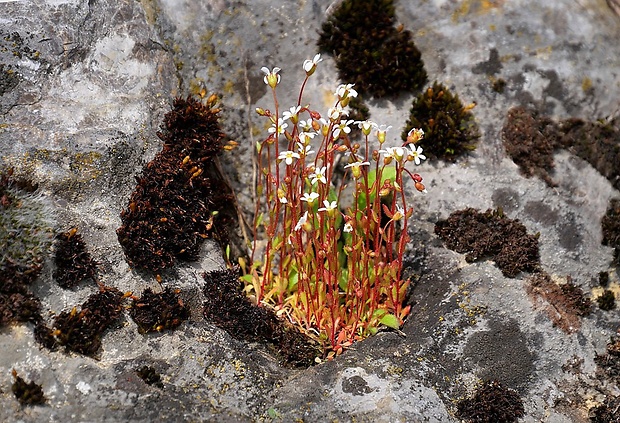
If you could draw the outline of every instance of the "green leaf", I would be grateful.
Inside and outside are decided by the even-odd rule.
[[[380,319],[380,323],[385,326],[395,329],[399,329],[400,325],[400,323],[397,317],[391,314],[386,314]]]
[[[244,282],[248,284],[252,283],[253,277],[251,274],[247,274],[240,277],[240,279]]]

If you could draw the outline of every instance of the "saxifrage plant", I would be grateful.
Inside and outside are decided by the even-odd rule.
[[[391,128],[368,121],[347,120],[347,104],[358,95],[351,84],[339,85],[334,106],[324,115],[302,103],[304,88],[321,60],[319,54],[303,63],[305,78],[300,89],[297,104],[281,114],[276,89],[280,81],[279,68],[262,68],[265,83],[273,90],[274,110],[258,108],[256,113],[270,120],[269,136],[256,144],[259,170],[251,263],[245,266],[246,293],[259,305],[273,308],[279,316],[287,318],[323,345],[327,358],[337,354],[354,342],[375,333],[382,326],[399,329],[411,306],[403,305],[409,281],[402,278],[403,258],[408,240],[407,221],[413,212],[404,187],[406,179],[411,178],[417,191],[426,192],[421,176],[405,167],[410,162],[418,166],[425,158],[420,147],[414,144],[424,136],[420,129],[412,129],[405,144],[386,147],[386,133]],[[358,125],[364,137],[362,143],[353,143],[348,136],[352,125]],[[377,141],[380,149],[370,149]]]

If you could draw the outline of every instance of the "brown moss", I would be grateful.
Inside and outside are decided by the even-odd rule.
[[[620,396],[614,396],[610,395],[605,399],[604,403],[593,408],[589,412],[590,423],[620,423]]]
[[[553,154],[557,137],[557,127],[550,118],[539,116],[535,111],[530,111],[522,107],[516,107],[509,110],[502,132],[503,144],[507,154],[519,168],[522,174],[527,177],[538,176],[550,186],[556,186],[549,173],[554,167]]]
[[[223,270],[205,273],[204,278],[206,282],[204,289],[206,300],[204,304],[204,317],[226,331],[233,337],[250,342],[261,342],[270,344],[287,363],[296,366],[309,366],[313,364],[315,357],[320,356],[321,352],[317,345],[291,325],[279,319],[271,310],[264,307],[259,307],[252,303],[243,292],[243,285],[238,276],[237,272],[230,270]]]
[[[526,228],[517,220],[506,218],[501,211],[488,210],[482,213],[472,207],[452,213],[447,220],[439,220],[435,226],[435,233],[445,242],[447,247],[457,252],[466,254],[466,261],[471,262],[487,259],[493,260],[505,276],[514,277],[523,271],[530,272],[538,270],[540,266],[539,260],[538,235],[528,235]]]
[[[620,267],[620,199],[611,199],[605,214],[601,221],[603,239],[601,244],[614,248],[614,255],[613,264]]]
[[[46,342],[45,346],[52,349],[62,345],[67,350],[93,357],[97,356],[101,347],[101,340],[104,332],[109,328],[122,316],[122,302],[124,295],[116,289],[107,287],[89,297],[81,306],[79,311],[75,306],[72,310],[61,312],[56,318],[53,325],[53,329],[46,332],[45,327],[41,325],[38,330],[40,334],[39,339]]]
[[[473,396],[469,398],[462,400],[457,403],[457,417],[464,420],[469,423],[507,423],[516,422],[519,418],[524,416],[525,410],[521,399],[516,391],[503,387],[498,381],[485,381],[481,386],[477,388]]]
[[[411,31],[395,28],[395,14],[393,0],[344,0],[322,26],[320,37],[318,43],[319,49],[334,56],[339,73],[340,80],[347,83],[354,83],[357,91],[377,97],[397,95],[403,92],[417,90],[425,84],[427,78],[420,52],[413,43]]]
[[[532,275],[529,279],[529,284],[526,288],[531,297],[535,300],[537,304],[541,305],[555,326],[567,333],[573,333],[580,329],[580,317],[588,315],[591,311],[591,301],[585,297],[582,289],[573,284],[571,278],[567,276],[567,283],[560,285],[551,280],[550,276],[543,272],[539,272]]]
[[[14,378],[14,382],[12,385],[12,391],[15,396],[22,405],[37,405],[44,404],[46,400],[41,386],[32,381],[27,383],[22,377],[18,376],[16,371],[12,369],[12,374]]]
[[[146,289],[140,298],[134,299],[131,307],[129,313],[138,326],[140,333],[144,333],[172,329],[174,329],[190,317],[190,310],[178,296],[178,292],[167,287],[163,292],[155,293],[150,289]]]
[[[157,273],[174,265],[178,261],[197,260],[204,239],[214,237],[223,245],[227,244],[227,224],[229,218],[234,215],[232,196],[217,169],[216,157],[222,149],[222,134],[218,122],[218,109],[214,109],[214,100],[205,104],[192,98],[175,100],[173,110],[166,114],[162,131],[157,134],[164,142],[163,150],[147,165],[136,179],[138,184],[130,199],[128,206],[121,214],[122,225],[116,232],[130,264],[137,268]]]
[[[601,310],[608,311],[615,309],[616,305],[615,300],[615,295],[613,291],[609,290],[604,290],[602,294],[596,299],[598,305]]]
[[[70,288],[75,286],[81,282],[88,279],[95,280],[97,263],[91,256],[81,235],[77,233],[77,229],[74,228],[64,233],[58,234],[56,238],[55,254],[54,261],[56,268],[53,273],[53,277],[62,288]]]
[[[476,143],[480,135],[472,113],[462,103],[457,95],[452,93],[448,88],[438,82],[434,82],[433,86],[428,88],[413,101],[409,119],[402,134],[403,141],[407,141],[407,135],[412,128],[421,128],[424,132],[424,138],[416,144],[423,148],[426,156],[433,159],[440,159],[454,162],[459,157],[476,148]]]

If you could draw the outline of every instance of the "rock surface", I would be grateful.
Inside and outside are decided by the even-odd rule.
[[[447,250],[433,233],[434,223],[467,206],[483,210],[501,207],[507,216],[521,220],[531,234],[540,233],[541,267],[556,280],[569,277],[592,298],[600,272],[610,272],[610,285],[617,290],[618,274],[611,266],[612,248],[602,246],[600,223],[610,199],[620,195],[593,167],[565,151],[555,154],[554,188],[535,178],[525,179],[504,152],[500,134],[508,108],[524,104],[556,119],[576,116],[590,121],[617,114],[620,106],[620,19],[604,0],[571,2],[426,0],[417,2],[396,1],[396,18],[413,33],[431,81],[438,80],[456,91],[465,103],[476,102],[474,113],[483,134],[477,151],[453,164],[425,163],[419,168],[430,193],[414,196],[412,256],[418,280],[413,291],[413,311],[399,334],[383,332],[357,345],[333,361],[304,370],[292,370],[278,363],[263,346],[237,341],[202,318],[202,272],[224,267],[218,245],[207,241],[201,260],[163,275],[165,283],[178,289],[193,313],[190,319],[173,332],[142,334],[128,316],[105,335],[100,360],[39,347],[28,323],[0,330],[0,420],[5,421],[302,421],[456,422],[454,401],[471,394],[481,379],[496,379],[521,395],[525,409],[524,422],[588,422],[588,409],[619,393],[617,382],[597,378],[595,359],[618,328],[618,312],[596,310],[568,334],[551,323],[546,302],[527,293],[528,274],[506,279],[492,261],[466,263],[463,255]],[[319,28],[331,3],[326,0],[279,2],[271,0],[182,2],[173,0],[112,1],[48,0],[0,2],[0,151],[3,165],[32,178],[55,206],[58,231],[78,226],[94,259],[100,263],[99,281],[125,292],[159,288],[155,279],[129,269],[115,233],[140,169],[162,146],[155,134],[174,97],[202,90],[221,93],[224,131],[241,145],[224,159],[235,186],[250,185],[249,153],[266,128],[253,112],[255,106],[271,107],[259,67],[283,67],[280,103],[293,105],[302,75],[301,63],[315,54]],[[52,281],[51,259],[32,290],[42,300],[45,316],[80,305],[95,289],[91,284],[64,291]],[[396,143],[414,95],[405,94],[394,100],[368,101],[373,121],[393,125],[391,142]],[[338,81],[333,60],[326,56],[306,91],[306,102],[326,110]],[[12,371],[41,385],[47,404],[22,407],[11,391]],[[136,374],[146,364],[161,374],[162,387],[148,384]],[[503,93],[495,92],[491,86],[500,77],[507,82]],[[251,195],[247,190],[238,193],[240,205],[249,206]]]

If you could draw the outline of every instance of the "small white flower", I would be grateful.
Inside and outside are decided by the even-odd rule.
[[[334,201],[331,202],[327,200],[323,200],[323,203],[324,207],[318,209],[318,211],[326,211],[328,212],[337,208],[337,203],[338,202]]]
[[[312,60],[305,60],[303,64],[303,68],[307,75],[307,76],[311,76],[314,72],[316,69],[318,63],[322,61],[320,53],[316,54]]]
[[[348,111],[345,110],[339,105],[336,106],[328,109],[328,116],[331,122],[339,122],[342,115],[347,116],[348,116]]]
[[[420,128],[412,128],[408,133],[407,138],[407,142],[410,143],[416,143],[424,137],[424,131]]]
[[[423,153],[423,151],[422,147],[418,146],[413,145],[413,144],[409,146],[411,150],[408,155],[408,159],[413,160],[416,165],[420,165],[421,161],[426,159],[426,157]]]
[[[296,225],[294,229],[294,231],[297,231],[301,229],[303,225],[307,222],[308,212],[306,211],[299,220]]]
[[[279,118],[277,124],[274,122],[270,128],[269,127],[268,131],[271,135],[277,132],[279,134],[283,134],[285,130],[288,126],[288,124],[284,122],[282,118]]]
[[[385,141],[385,138],[386,134],[392,127],[393,126],[379,125],[376,124],[374,125],[377,130],[376,134],[379,141],[382,145]]]
[[[401,162],[405,155],[409,155],[409,150],[403,147],[389,147],[384,150],[379,150],[379,154],[380,153],[384,154],[387,157],[394,159],[397,161]]]
[[[301,158],[299,154],[293,151],[284,151],[279,154],[278,159],[280,160],[284,160],[286,164],[287,165],[291,165],[293,161],[293,159],[297,159]]]
[[[352,170],[353,176],[358,179],[361,175],[361,167],[364,166],[368,166],[371,164],[367,161],[364,162],[358,161],[357,162],[351,163],[345,166],[345,169],[351,168]]]
[[[280,75],[278,74],[281,69],[278,67],[274,67],[271,71],[266,67],[262,67],[261,70],[265,74],[264,79],[264,83],[269,86],[273,88],[280,82]]]
[[[340,135],[342,133],[348,134],[352,131],[351,130],[348,126],[354,122],[353,120],[341,120],[339,124],[335,127],[333,131],[333,135],[334,139],[337,139]]]
[[[300,200],[303,201],[307,202],[308,204],[312,204],[319,196],[319,194],[315,192],[310,192],[312,193],[304,193]]]
[[[285,197],[279,197],[279,199],[280,203],[285,204],[289,203],[288,202],[287,198]]]
[[[353,227],[352,227],[351,223],[347,222],[344,226],[343,232],[344,231],[345,233],[349,233],[353,231]]]
[[[352,88],[355,84],[343,84],[339,85],[335,93],[336,96],[338,96],[339,100],[350,98],[357,97],[358,94],[357,91]]]
[[[310,145],[305,145],[299,142],[297,142],[298,152],[301,157],[305,157],[309,155],[314,153],[314,151],[310,149],[313,147]]]
[[[300,132],[298,136],[299,140],[300,143],[307,146],[317,134],[314,132]]]
[[[297,123],[299,113],[301,109],[301,106],[295,106],[297,107],[292,107],[288,110],[290,111],[285,111],[283,114],[283,119],[285,120],[290,119],[293,123]]]
[[[366,136],[370,134],[371,130],[376,124],[373,122],[369,120],[365,120],[363,121],[355,121],[354,123],[358,125],[358,126]]]
[[[318,181],[324,184],[328,183],[327,182],[326,177],[326,172],[327,168],[325,165],[324,167],[316,168],[314,172],[308,176],[311,178],[311,183],[314,184]]]
[[[313,127],[312,126],[312,119],[308,119],[306,120],[300,120],[298,124],[299,128],[303,131],[305,132],[309,132],[312,131]]]

